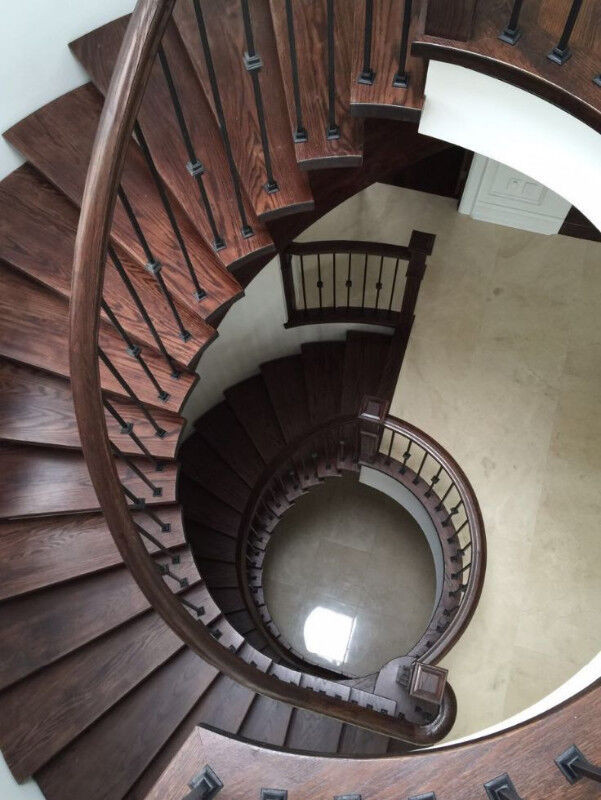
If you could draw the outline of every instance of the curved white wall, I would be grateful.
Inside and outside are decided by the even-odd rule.
[[[588,126],[553,105],[511,85],[459,66],[433,61],[429,65],[426,86],[426,101],[419,128],[420,132],[461,146],[508,165],[544,184],[576,207],[601,230],[601,205],[599,194],[601,183],[601,136]]]
[[[601,201],[598,193],[601,182],[601,134],[549,103],[501,81],[459,66],[433,61],[429,65],[426,86],[426,100],[419,128],[421,133],[451,142],[513,167],[550,188],[574,205],[601,230]],[[601,677],[601,653],[564,684],[539,702],[498,724],[458,741],[473,739],[510,727],[532,718],[561,703]]]
[[[2,32],[0,52],[0,83],[1,91],[0,114],[0,132],[3,132],[28,114],[59,96],[88,81],[88,77],[69,50],[68,43],[89,31],[133,10],[136,0],[51,0],[21,0],[2,5]],[[23,162],[18,153],[0,138],[0,180]]]

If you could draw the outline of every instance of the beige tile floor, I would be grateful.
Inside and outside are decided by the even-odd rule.
[[[434,564],[426,539],[412,517],[394,501],[376,490],[359,483],[355,475],[327,481],[300,499],[278,525],[268,546],[264,566],[265,599],[275,622],[292,645],[315,663],[340,670],[349,675],[365,675],[377,670],[393,657],[406,653],[422,634],[430,618],[435,598]]]
[[[465,635],[443,662],[458,697],[459,714],[451,737],[472,733],[534,703],[561,684],[600,651],[601,636],[601,245],[560,236],[544,236],[476,221],[458,214],[453,200],[377,184],[341,205],[300,238],[361,238],[406,244],[412,228],[437,233],[437,242],[422,286],[414,329],[391,411],[432,433],[461,463],[477,492],[485,520],[489,552],[488,570],[480,605]]]

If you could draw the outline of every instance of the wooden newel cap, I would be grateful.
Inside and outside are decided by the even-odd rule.
[[[409,689],[409,693],[412,698],[419,699],[436,705],[440,705],[442,701],[447,680],[448,670],[436,666],[423,664],[417,661],[413,669]]]
[[[371,422],[383,423],[387,417],[390,405],[388,401],[383,400],[379,398],[368,396],[364,396],[360,409],[360,415],[361,419]]]

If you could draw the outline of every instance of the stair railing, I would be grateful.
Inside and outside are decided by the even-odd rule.
[[[401,246],[377,242],[339,240],[333,241],[293,242],[282,251],[280,260],[287,311],[287,328],[316,323],[362,323],[396,328],[411,326],[420,285],[425,272],[427,258],[432,252],[435,240],[435,235],[413,231],[408,246]],[[405,271],[400,267],[404,261],[407,265]]]
[[[236,650],[220,643],[211,629],[200,621],[203,612],[175,595],[164,580],[169,577],[181,590],[186,583],[169,564],[159,564],[149,555],[146,542],[157,544],[154,534],[134,521],[132,511],[142,511],[161,532],[168,532],[168,525],[148,507],[157,487],[145,480],[148,497],[137,495],[122,485],[116,467],[116,451],[108,436],[105,414],[105,399],[100,380],[100,363],[140,408],[160,438],[164,433],[147,404],[138,397],[120,370],[99,347],[98,340],[100,314],[103,303],[104,270],[115,204],[120,191],[120,178],[146,84],[166,27],[171,17],[176,0],[139,0],[128,25],[107,94],[92,152],[83,198],[75,248],[70,313],[70,362],[73,399],[83,452],[98,499],[108,526],[125,563],[152,606],[183,641],[213,666],[248,688],[272,698],[388,736],[416,744],[431,744],[447,734],[455,719],[456,705],[452,691],[447,692],[437,717],[426,725],[417,725],[382,712],[315,691],[310,688],[285,682],[263,671],[259,653],[255,663],[248,663],[239,657]],[[132,426],[124,420],[124,435],[132,435]],[[164,389],[155,387],[161,402],[166,399]],[[135,343],[131,343],[131,356],[139,355]]]

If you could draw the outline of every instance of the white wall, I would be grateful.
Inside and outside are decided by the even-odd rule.
[[[44,796],[37,784],[34,780],[30,780],[20,785],[16,783],[1,753],[0,754],[0,796],[1,800],[44,800]]]
[[[135,0],[20,0],[2,3],[2,31],[0,53],[0,132],[6,130],[25,116],[41,106],[87,81],[87,76],[69,50],[68,43],[94,28],[133,10]],[[22,163],[19,154],[2,139],[0,143],[0,180]]]
[[[426,85],[426,101],[419,128],[420,132],[464,147],[508,165],[542,183],[574,205],[601,230],[601,203],[598,196],[601,183],[601,136],[591,128],[553,105],[511,85],[459,66],[432,61],[429,66]]]

